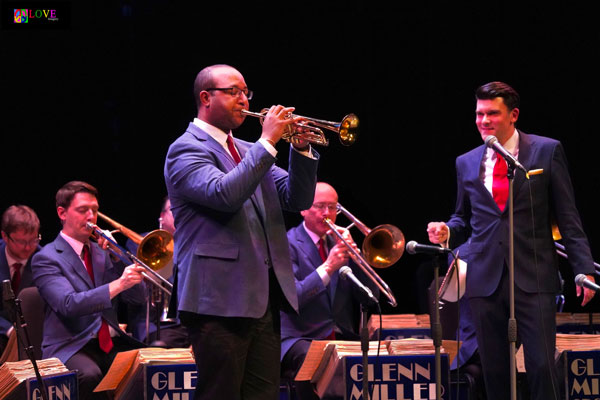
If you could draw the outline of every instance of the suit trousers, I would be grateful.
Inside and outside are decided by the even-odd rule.
[[[520,290],[515,283],[515,317],[517,324],[517,344],[523,344],[527,379],[532,399],[546,400],[559,399],[559,385],[554,357],[556,338],[556,298],[554,293],[528,293]],[[491,296],[470,298],[469,301],[476,329],[478,348],[481,359],[486,390],[488,400],[503,400],[510,399],[510,345],[508,339],[508,321],[510,316],[509,285],[508,269],[505,265],[503,274],[499,286]]]
[[[64,365],[70,370],[78,370],[77,374],[79,385],[79,400],[85,400],[92,399],[97,400],[110,398],[106,392],[100,392],[94,393],[93,391],[103,378],[109,369],[118,352],[127,351],[134,349],[118,337],[113,337],[113,347],[109,353],[104,353],[99,346],[98,339],[92,339],[79,351],[72,356]]]
[[[195,399],[252,400],[254,399],[278,399],[280,376],[280,325],[278,300],[280,291],[272,272],[270,278],[270,300],[265,314],[260,318],[228,317],[205,315],[180,311],[180,320],[187,329],[196,361],[198,373]]]

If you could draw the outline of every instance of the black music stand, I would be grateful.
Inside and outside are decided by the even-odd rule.
[[[29,337],[27,327],[27,323],[22,312],[20,299],[16,298],[12,289],[10,280],[5,280],[2,282],[3,292],[3,299],[4,307],[8,312],[10,318],[16,331],[17,337],[17,342],[23,345],[23,350],[32,364],[39,385],[41,396],[43,400],[48,400],[48,395],[46,387],[41,375],[35,358],[34,350]],[[20,336],[19,331],[24,334]]]

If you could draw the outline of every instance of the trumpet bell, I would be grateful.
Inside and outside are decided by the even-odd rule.
[[[144,236],[138,246],[137,257],[155,271],[163,269],[172,260],[173,254],[173,238],[171,234],[165,230],[161,229],[157,229]]]
[[[405,247],[405,238],[403,234],[396,226],[385,224],[372,229],[364,239],[362,248],[363,254],[366,260],[372,267],[381,269],[389,267],[396,263],[402,257]]]
[[[356,140],[358,136],[359,132],[359,121],[358,117],[354,114],[347,114],[343,119],[339,125],[339,130],[338,132],[340,141],[343,145],[348,146],[352,145]]]

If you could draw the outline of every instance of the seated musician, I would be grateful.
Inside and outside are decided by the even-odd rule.
[[[79,399],[93,399],[108,398],[106,393],[93,393],[94,389],[108,370],[117,352],[143,347],[143,344],[131,338],[119,328],[116,313],[113,307],[117,294],[130,301],[140,303],[144,301],[145,285],[141,285],[143,268],[135,265],[126,266],[121,262],[113,262],[109,253],[103,250],[107,245],[106,240],[98,239],[99,244],[89,240],[93,232],[87,226],[87,222],[96,223],[98,207],[97,189],[84,182],[72,181],[60,188],[56,195],[57,213],[63,228],[54,241],[46,245],[33,257],[32,266],[34,281],[46,303],[42,349],[44,358],[57,357],[71,370],[78,370]]]
[[[323,220],[327,216],[332,222],[336,221],[338,196],[334,188],[327,183],[319,182],[316,187],[315,196],[311,208],[301,212],[304,222],[288,231],[288,236],[299,305],[299,312],[281,312],[281,336],[282,378],[293,379],[303,362],[312,340],[334,339],[339,340],[360,340],[359,332],[360,316],[360,301],[362,294],[358,293],[352,282],[339,279],[338,272],[341,267],[347,265],[351,267],[355,275],[366,285],[370,287],[376,297],[380,295],[376,287],[355,264],[350,261],[347,246],[326,233],[331,229]],[[310,382],[295,382],[296,395],[300,399],[318,399]],[[345,235],[350,243],[355,246],[346,230]]]
[[[40,222],[34,210],[24,205],[13,205],[6,209],[2,216],[1,227],[2,240],[0,240],[0,281],[10,280],[12,289],[16,297],[23,288],[33,286],[33,281],[31,269],[31,259],[33,254],[40,250],[40,238],[39,234]],[[4,350],[8,341],[8,332],[14,323],[3,308],[2,302],[0,302],[0,355]],[[3,290],[0,286],[0,296]]]
[[[159,346],[164,346],[169,348],[182,347],[189,347],[191,344],[186,330],[176,317],[165,320],[161,316],[165,308],[164,305],[169,303],[169,296],[152,285],[152,295],[162,301],[151,304],[148,320],[146,321],[146,309],[147,305],[129,304],[127,308],[128,329],[136,339]],[[159,220],[159,228],[167,231],[173,236],[175,232],[174,220],[172,214],[170,201],[167,195],[163,200]],[[173,284],[173,264],[171,260],[168,265],[157,271],[162,276]],[[129,239],[126,244],[127,249],[133,254],[137,254],[138,245]],[[161,320],[158,332],[156,323],[157,315]],[[146,335],[146,322],[148,322],[150,335]],[[156,304],[163,307],[159,310],[156,309]]]

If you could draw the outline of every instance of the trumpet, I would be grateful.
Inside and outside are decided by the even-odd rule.
[[[142,271],[142,276],[153,285],[170,296],[173,288],[172,284],[155,271],[163,267],[171,260],[173,252],[173,239],[169,232],[162,230],[156,230],[149,233],[143,238],[139,235],[98,212],[98,216],[106,220],[114,226],[118,230],[138,245],[137,255],[132,254],[131,252],[121,246],[111,237],[103,232],[97,225],[90,222],[86,224],[87,228],[93,231],[96,235],[105,238],[109,244],[108,251],[126,262],[134,262],[143,267],[150,275]],[[152,267],[148,266],[148,262]]]
[[[349,146],[355,142],[359,133],[359,118],[354,114],[349,114],[344,117],[341,122],[335,122],[301,116],[289,113],[286,118],[291,118],[300,117],[306,120],[306,122],[289,125],[281,138],[287,142],[296,143],[300,140],[304,140],[314,144],[328,146],[329,142],[325,136],[321,128],[336,132],[342,145]],[[253,112],[243,109],[242,114],[259,118],[262,125],[269,108],[263,108],[260,113]]]
[[[380,225],[373,229],[370,229],[342,206],[338,202],[337,207],[337,213],[343,213],[352,223],[346,229],[356,226],[365,236],[362,248],[362,255],[349,243],[337,229],[338,227],[332,222],[330,218],[325,218],[324,221],[343,244],[347,247],[354,262],[359,266],[369,279],[371,279],[379,289],[387,298],[391,306],[396,307],[397,302],[390,288],[375,272],[371,267],[380,268],[386,268],[396,263],[403,254],[405,246],[405,239],[403,234],[397,227],[388,224]]]

